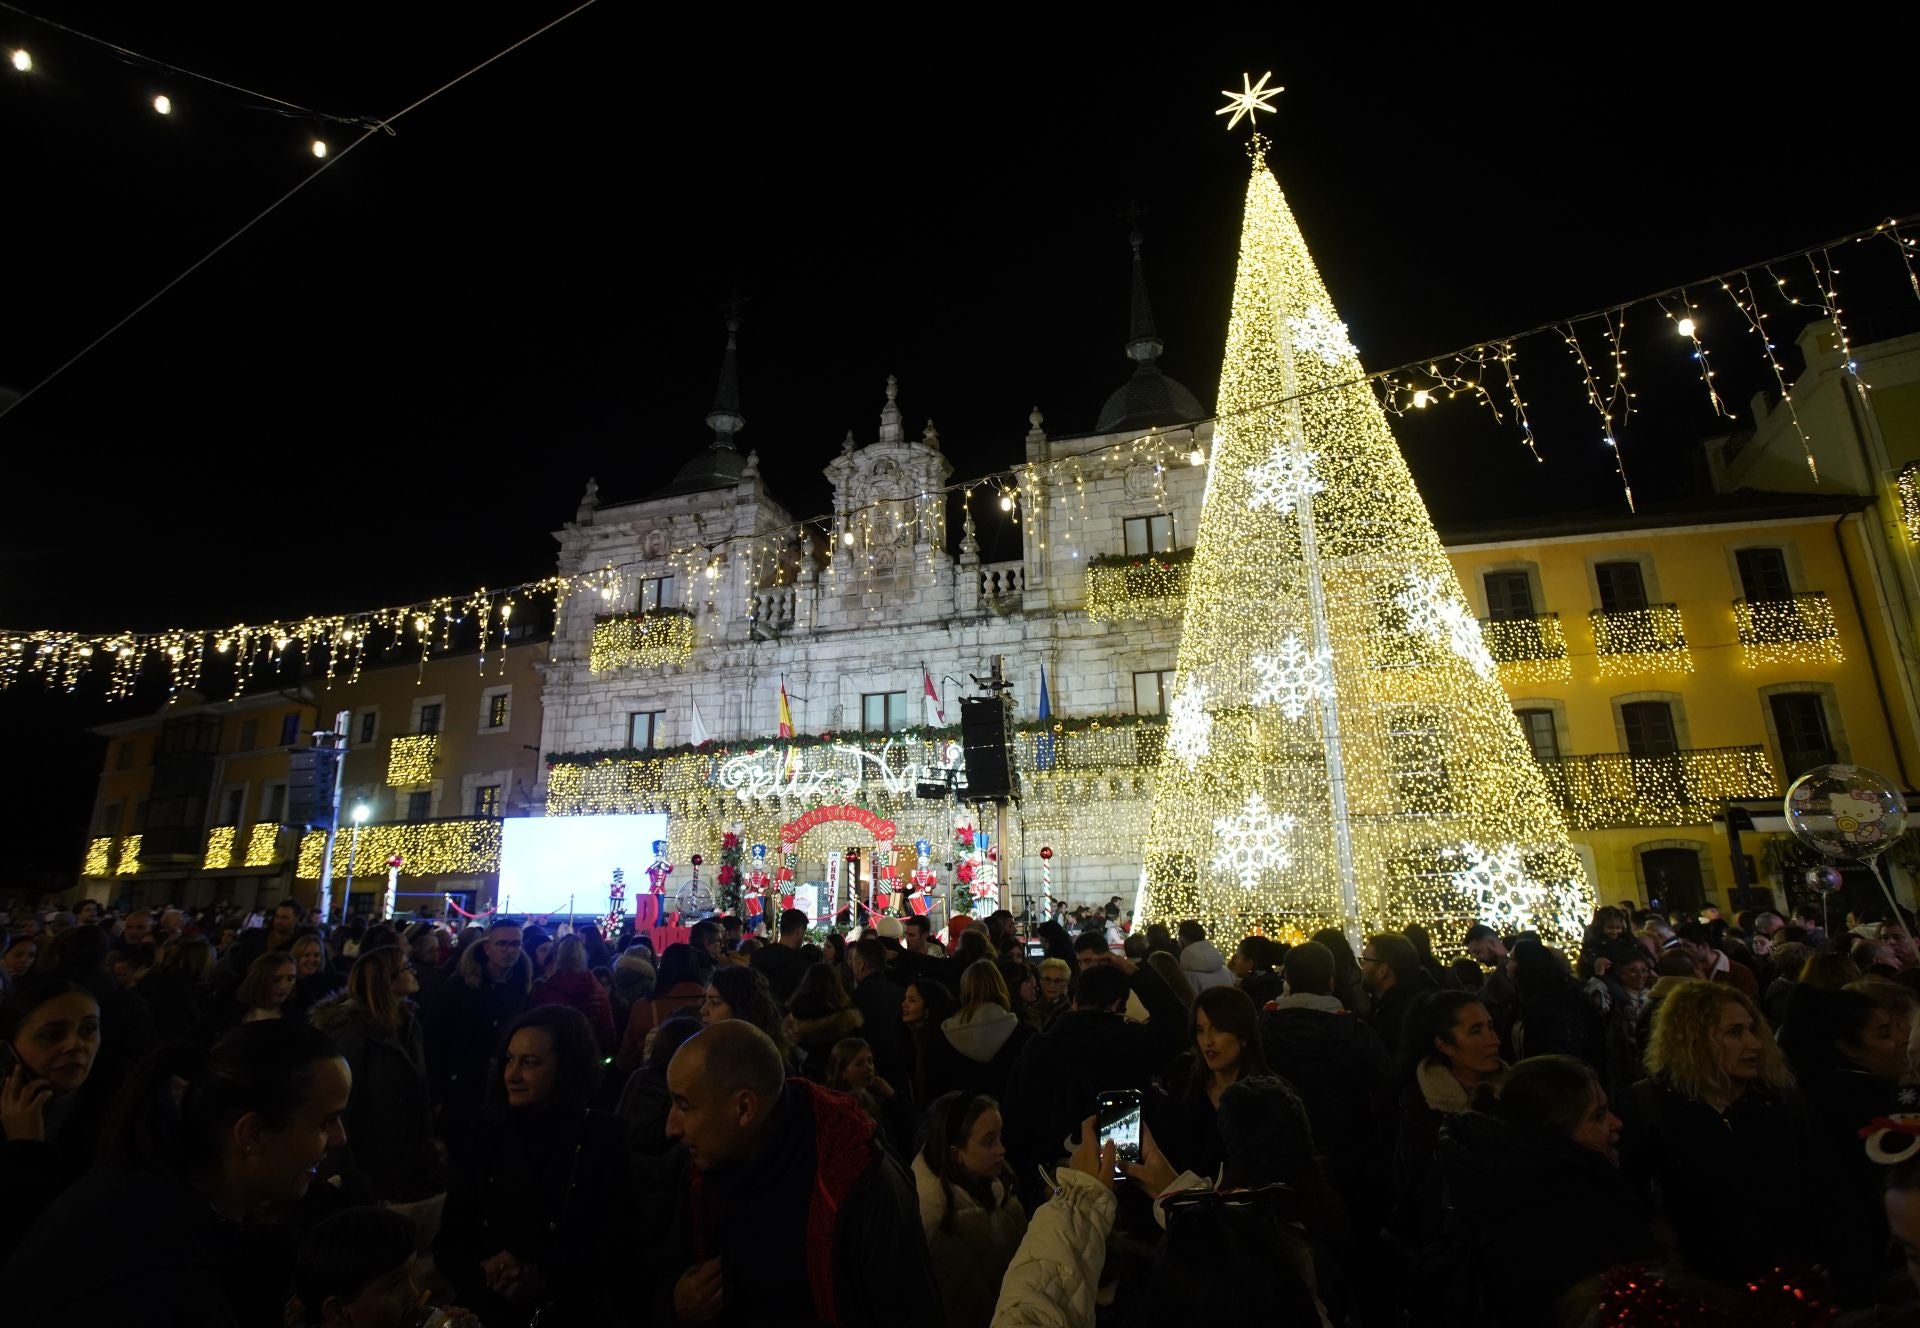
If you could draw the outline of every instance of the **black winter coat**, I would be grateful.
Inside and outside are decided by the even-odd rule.
[[[537,1307],[548,1306],[541,1328],[584,1328],[626,1322],[617,1307],[630,1301],[630,1289],[617,1272],[631,1257],[635,1186],[625,1124],[614,1115],[551,1103],[516,1110],[494,1102],[483,1110],[454,1171],[434,1252],[437,1267],[454,1286],[458,1304],[473,1311],[489,1328],[525,1325]],[[538,1268],[545,1286],[533,1304],[514,1304],[488,1290],[480,1264],[503,1250]]]
[[[1264,1048],[1271,1068],[1296,1088],[1307,1109],[1316,1147],[1328,1156],[1335,1176],[1344,1184],[1362,1167],[1372,1144],[1376,1106],[1392,1074],[1391,1059],[1375,1031],[1360,1018],[1343,1010],[1334,1012],[1291,1006],[1262,1013],[1261,1024]]]
[[[1832,1183],[1833,1155],[1798,1095],[1749,1090],[1723,1114],[1704,1102],[1683,1095],[1658,1079],[1647,1079],[1634,1086],[1634,1108],[1622,1140],[1624,1171],[1673,1221],[1681,1258],[1694,1270],[1716,1281],[1738,1284],[1780,1265],[1829,1260],[1835,1231],[1852,1226],[1843,1213],[1849,1195]],[[1786,1166],[1756,1166],[1755,1159],[1786,1159]]]
[[[1424,970],[1416,970],[1407,981],[1397,982],[1383,994],[1375,996],[1369,1021],[1380,1040],[1391,1054],[1398,1055],[1402,1047],[1404,1026],[1413,1005],[1422,995],[1438,987]]]
[[[1556,1321],[1555,1304],[1578,1283],[1621,1264],[1656,1258],[1659,1252],[1651,1231],[1651,1212],[1609,1159],[1564,1138],[1516,1129],[1490,1115],[1471,1111],[1447,1117],[1438,1134],[1438,1152],[1448,1230],[1469,1262],[1469,1275],[1485,1292],[1476,1322],[1508,1328],[1541,1328]]]
[[[1590,999],[1579,986],[1569,980],[1520,992],[1516,1006],[1513,1033],[1517,1058],[1556,1054],[1573,1056],[1597,1067],[1601,1064],[1599,1018]]]
[[[179,1037],[196,1025],[205,1011],[206,991],[189,984],[185,978],[174,972],[149,972],[132,990],[148,1010],[157,1033],[163,1030],[168,1038]]]
[[[339,999],[316,1006],[311,1023],[331,1036],[352,1071],[352,1089],[345,1122],[349,1152],[370,1191],[384,1202],[415,1202],[445,1190],[444,1172],[435,1143],[421,1023],[411,1008],[404,1009],[402,1027],[392,1036],[375,1027],[365,1012],[349,1000]]]
[[[892,1083],[904,1083],[907,1079],[901,1030],[901,1008],[905,990],[879,974],[871,974],[856,985],[851,993],[854,1008],[861,1014],[862,1035],[872,1047],[878,1072]]]
[[[43,1212],[93,1165],[99,1140],[112,1109],[122,1075],[119,1062],[110,1059],[104,1066],[97,1060],[88,1078],[74,1094],[72,1102],[46,1122],[49,1139],[9,1140],[0,1132],[0,1262],[10,1255]]]
[[[462,1140],[471,1127],[482,1101],[488,1069],[507,1027],[529,1007],[531,962],[524,954],[505,982],[490,981],[482,950],[476,947],[468,952],[471,960],[448,981],[425,1014],[424,1039],[432,1098],[441,1111],[441,1136],[451,1142]]]

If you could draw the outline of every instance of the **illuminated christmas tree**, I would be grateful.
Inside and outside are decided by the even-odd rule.
[[[1576,944],[1592,903],[1582,867],[1499,682],[1476,620],[1256,135],[1211,462],[1147,847],[1146,910],[1155,921],[1199,918],[1229,938],[1258,928],[1273,936],[1339,927],[1357,944],[1366,933],[1422,922],[1449,949],[1473,921],[1538,931],[1553,944]],[[1263,81],[1229,101],[1236,118],[1264,105]]]

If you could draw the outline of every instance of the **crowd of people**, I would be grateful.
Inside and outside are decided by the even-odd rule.
[[[1920,960],[1907,917],[1860,921],[1829,936],[1814,915],[1670,916],[1626,903],[1599,909],[1576,954],[1478,923],[1440,939],[1425,930],[1216,942],[1197,921],[1134,930],[1114,902],[1025,928],[1008,912],[954,920],[940,938],[922,915],[827,931],[789,909],[762,935],[715,916],[657,954],[645,938],[494,916],[456,928],[429,917],[328,926],[293,900],[259,920],[172,908],[7,914],[0,949],[0,1267],[10,1324],[405,1325],[878,1324],[1086,1328],[1246,1318],[1310,1326],[1920,1322]],[[1099,1113],[1134,1103],[1135,1134]]]

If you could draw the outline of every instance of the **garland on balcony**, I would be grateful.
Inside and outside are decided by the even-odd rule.
[[[693,754],[723,758],[771,750],[797,750],[839,744],[883,744],[890,739],[896,742],[937,742],[960,737],[960,725],[918,726],[892,731],[853,731],[781,738],[772,736],[726,742],[711,741],[701,745],[686,744],[652,748],[623,747],[547,754],[548,766],[589,766],[608,761],[652,761]],[[1101,717],[1057,718],[1044,730],[1034,725],[1016,728],[1017,738],[1039,733],[1072,734],[1140,726],[1159,727],[1164,723],[1164,715],[1121,715]]]
[[[1182,548],[1145,555],[1102,555],[1090,558],[1086,562],[1086,566],[1091,569],[1120,568],[1142,568],[1152,563],[1162,566],[1177,566],[1190,562],[1194,553],[1193,545]]]

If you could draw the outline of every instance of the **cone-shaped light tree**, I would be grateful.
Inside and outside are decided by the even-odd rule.
[[[1476,918],[1499,928],[1533,929],[1554,944],[1577,943],[1592,900],[1582,866],[1499,682],[1481,631],[1256,135],[1211,460],[1147,848],[1145,911],[1157,921],[1199,918],[1229,936],[1343,930],[1357,945],[1364,933],[1422,923],[1448,948]]]

